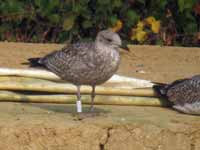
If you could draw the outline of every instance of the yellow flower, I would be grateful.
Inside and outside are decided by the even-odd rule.
[[[131,35],[131,40],[136,40],[136,34],[132,34],[134,35]]]
[[[146,24],[150,24],[150,25],[157,20],[152,16],[150,16],[148,17],[144,20],[148,23]]]
[[[132,28],[131,31],[131,35],[135,34],[138,30],[136,29],[138,28]]]
[[[115,32],[117,32],[122,28],[123,24],[121,20],[117,20],[117,21],[114,27],[112,27],[112,31]]]
[[[147,33],[144,31],[140,31],[136,33],[136,37],[137,41],[142,42],[143,42],[146,38]]]
[[[137,24],[137,30],[143,30],[144,26],[144,22],[143,21],[139,21]]]
[[[146,32],[141,30],[142,31],[136,31],[135,34],[132,34],[131,39],[132,40],[136,40],[141,43],[142,42],[144,42],[146,38],[147,34]]]
[[[138,28],[132,28],[131,31],[131,40],[136,40],[136,34],[138,30],[136,29]]]
[[[156,21],[151,24],[151,29],[153,32],[154,33],[159,33],[160,29],[160,21]]]

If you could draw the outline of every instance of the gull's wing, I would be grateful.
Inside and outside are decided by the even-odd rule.
[[[167,92],[167,95],[168,99],[176,104],[194,103],[195,102],[199,101],[200,103],[200,76],[198,75],[199,76],[195,76],[189,79],[186,79],[178,80],[169,85]]]
[[[92,43],[77,43],[75,44],[71,44],[64,47],[59,51],[56,51],[49,54],[42,58],[40,58],[39,63],[43,64],[46,68],[62,77],[62,74],[65,74],[65,72],[70,73],[67,71],[72,70],[78,70],[92,68],[96,66],[92,63],[95,61],[91,60],[95,58],[93,57],[94,53],[94,44]]]

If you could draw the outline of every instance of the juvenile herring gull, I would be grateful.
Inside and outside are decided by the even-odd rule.
[[[174,104],[173,107],[175,109],[181,112],[189,114],[193,114],[200,115],[200,75],[197,75],[190,78],[188,78],[177,80],[171,83],[172,84],[155,85],[154,88],[158,93],[160,96],[164,96],[165,97]]]
[[[95,86],[103,83],[109,79],[117,71],[120,61],[119,49],[122,44],[121,40],[118,34],[113,32],[109,29],[99,32],[94,42],[80,42],[72,44],[67,45],[59,51],[55,51],[41,58],[32,58],[28,59],[32,67],[36,67],[41,66],[56,74],[64,80],[74,84],[77,88],[77,112],[82,112],[81,102],[80,85],[88,85],[92,86],[91,99],[91,112],[95,108],[93,107],[95,95]]]

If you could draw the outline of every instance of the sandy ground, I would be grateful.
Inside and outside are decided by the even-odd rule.
[[[200,121],[199,116],[192,116],[181,114],[169,108],[148,107],[126,106],[95,106],[95,112],[101,112],[97,117],[89,117],[79,121],[74,114],[75,110],[75,105],[41,104],[15,103],[10,103],[2,102],[0,106],[0,149],[13,150],[13,149],[26,150],[74,150],[79,149],[90,150],[155,150],[200,150]],[[189,76],[200,73],[200,48],[182,48],[168,47],[146,46],[131,46],[130,53],[122,52],[122,60],[120,68],[118,72],[120,74],[146,79],[159,82],[169,82],[175,79]],[[0,43],[0,67],[12,67],[23,68],[28,66],[22,66],[21,63],[26,61],[27,58],[41,56],[53,50],[61,48],[63,45],[51,44],[34,44],[12,43]],[[84,111],[88,111],[88,106],[84,106]]]

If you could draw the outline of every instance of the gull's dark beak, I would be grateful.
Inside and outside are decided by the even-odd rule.
[[[122,44],[120,47],[122,50],[129,51],[129,47],[128,49],[127,44]]]

